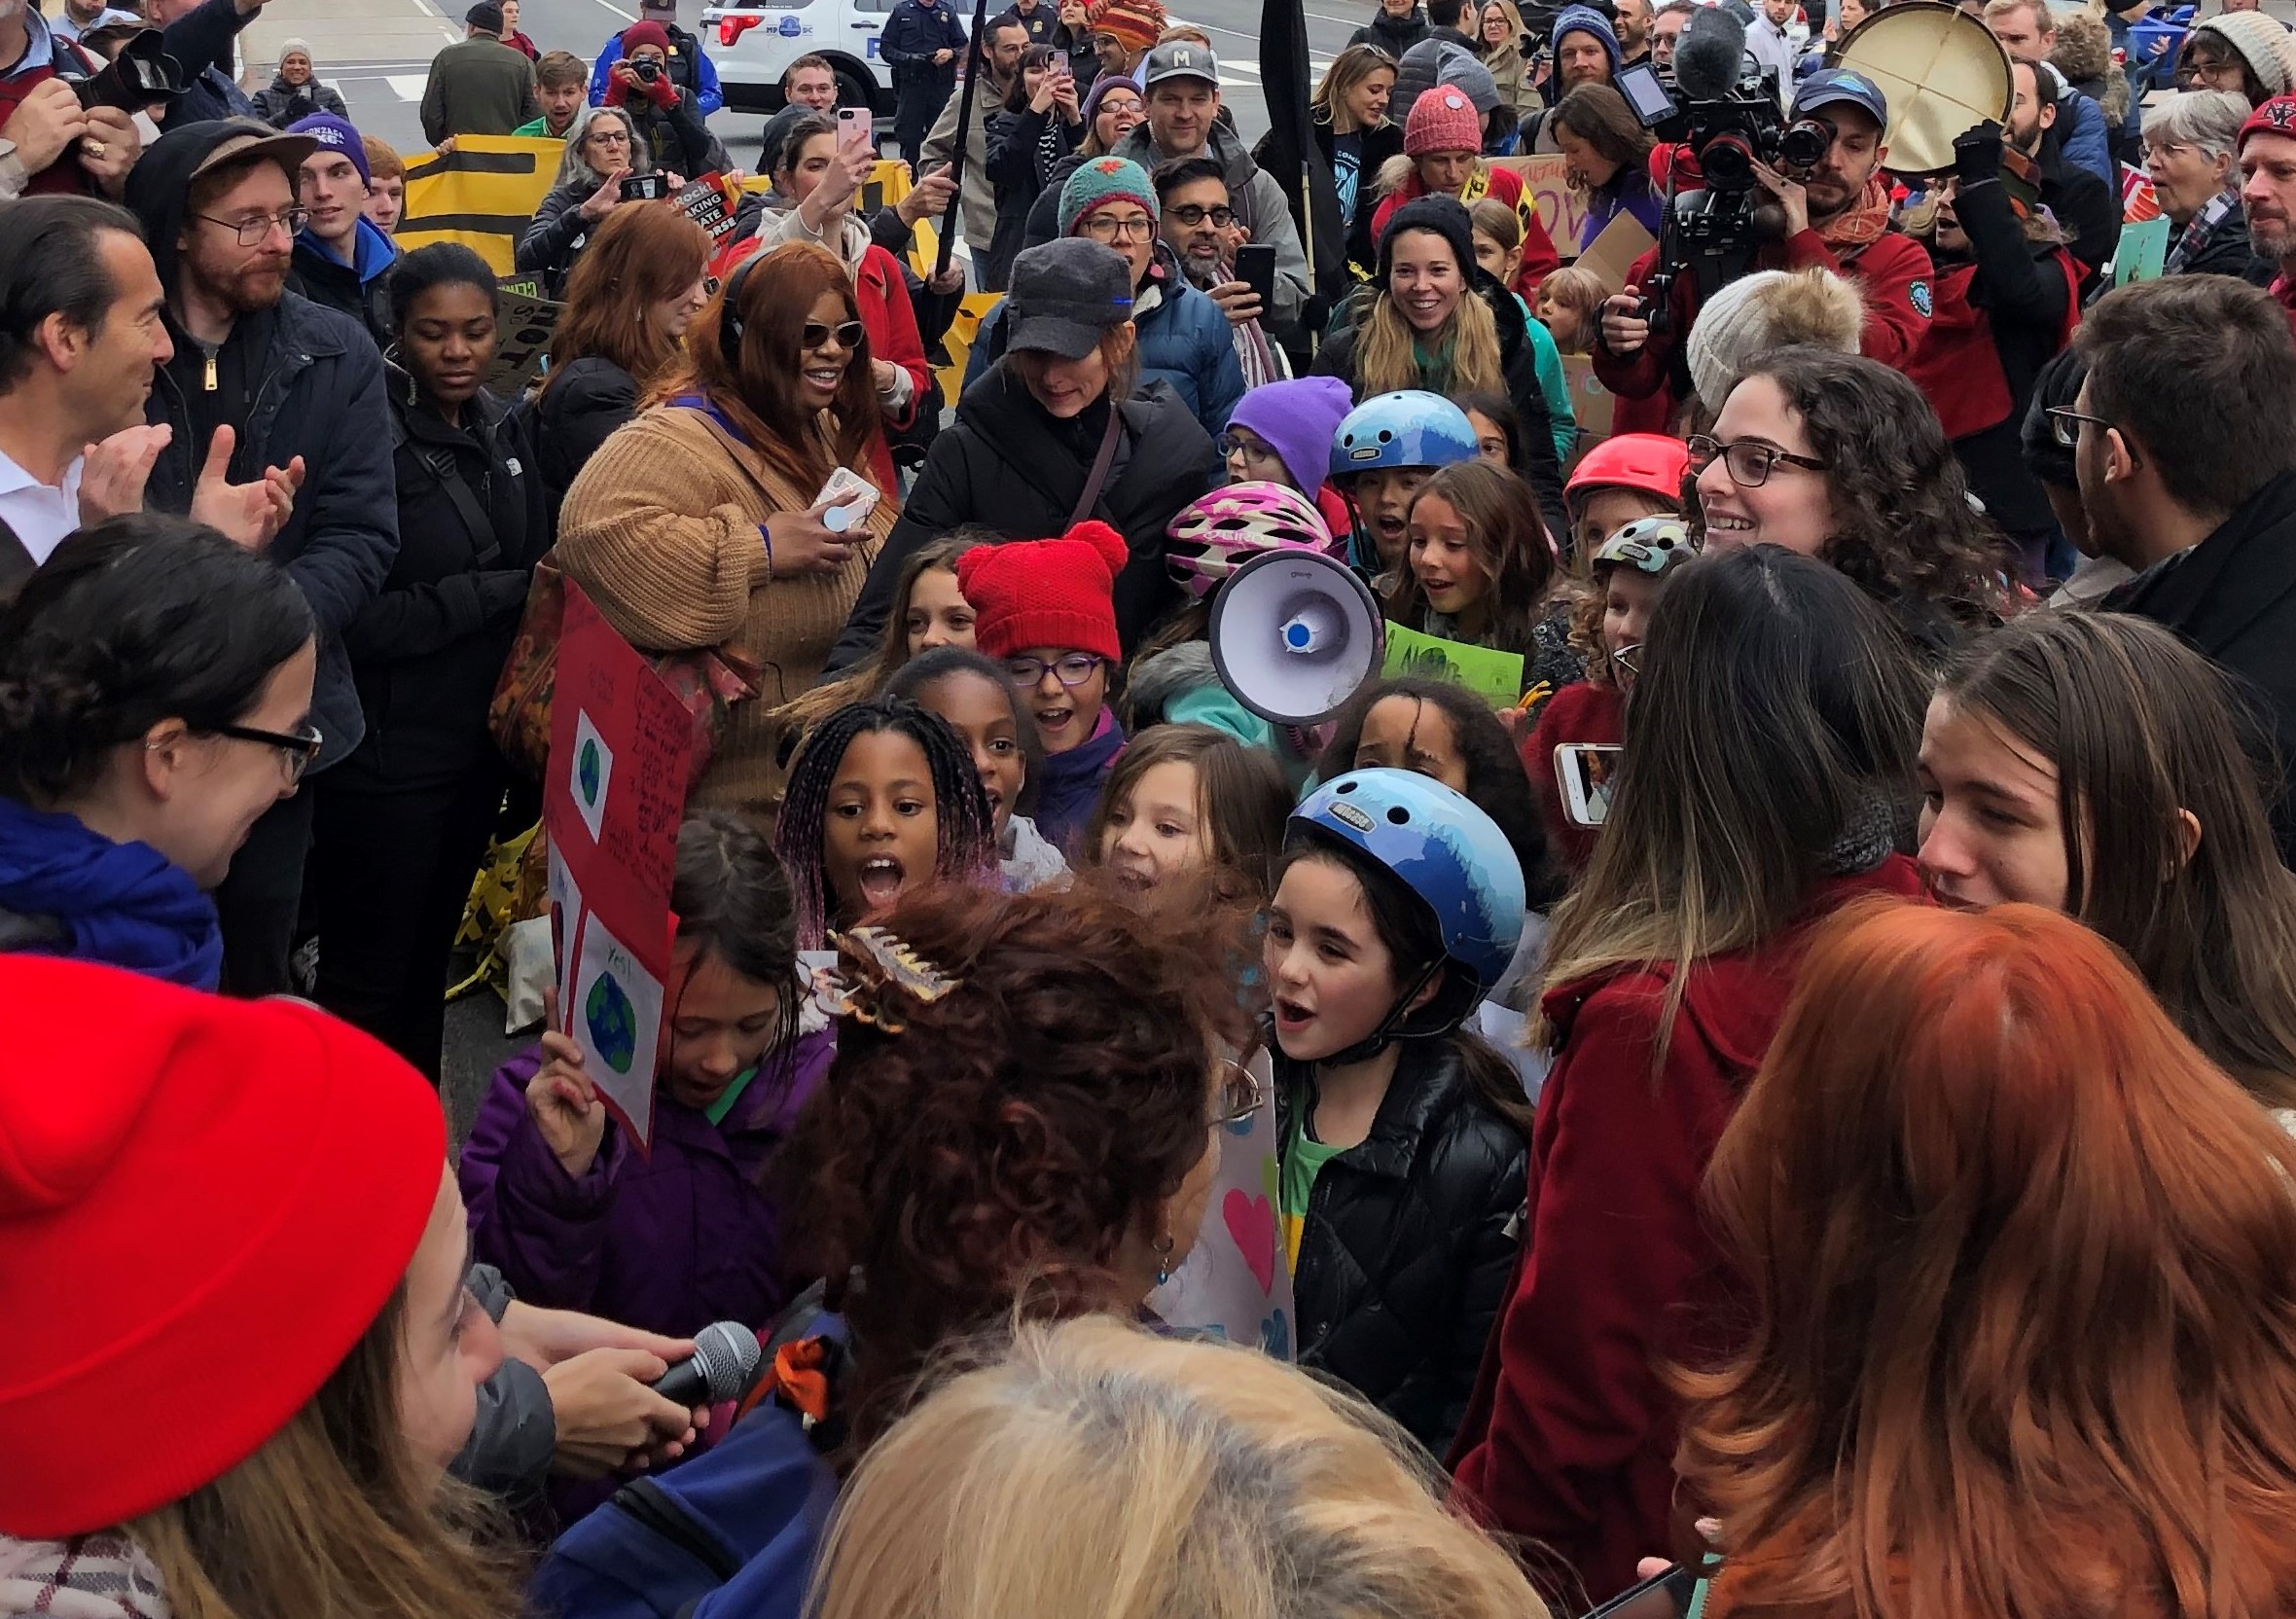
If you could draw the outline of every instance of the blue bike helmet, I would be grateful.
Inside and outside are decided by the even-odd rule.
[[[1510,967],[1523,932],[1526,908],[1525,881],[1515,852],[1494,821],[1463,795],[1428,776],[1393,768],[1350,771],[1320,787],[1299,805],[1289,822],[1289,834],[1335,845],[1352,862],[1382,866],[1427,908],[1436,922],[1447,961],[1460,969],[1433,1004],[1435,1026],[1399,1029],[1406,1006],[1426,979],[1410,987],[1368,1044],[1373,1052],[1399,1034],[1418,1036],[1445,1033],[1457,1026]]]
[[[1330,478],[1345,481],[1367,471],[1403,468],[1436,467],[1474,459],[1478,453],[1477,439],[1468,417],[1458,407],[1440,395],[1418,389],[1383,393],[1356,407],[1343,419],[1334,436],[1330,459]]]

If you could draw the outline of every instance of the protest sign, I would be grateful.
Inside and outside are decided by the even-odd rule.
[[[1279,1167],[1274,1082],[1269,1056],[1263,1048],[1246,1064],[1260,1083],[1261,1106],[1250,1119],[1219,1128],[1220,1161],[1195,1245],[1177,1271],[1149,1296],[1149,1307],[1170,1327],[1259,1348],[1279,1360],[1296,1356],[1296,1322],[1292,1279],[1294,1237],[1280,1227],[1276,1213]]]
[[[2164,214],[2152,218],[2124,225],[2114,255],[2112,283],[2115,288],[2135,282],[2162,278],[2171,223]]]
[[[555,181],[565,144],[559,140],[464,134],[449,155],[431,154],[410,159],[405,178],[405,212],[394,238],[402,253],[442,241],[459,242],[478,252],[498,275],[514,274],[517,243]]]
[[[1577,257],[1587,217],[1584,193],[1568,184],[1568,160],[1560,153],[1490,159],[1493,167],[1511,170],[1522,179],[1525,196],[1534,202],[1541,222],[1561,257],[1567,262]]]
[[[1412,676],[1444,680],[1475,692],[1497,708],[1515,705],[1522,694],[1525,660],[1522,654],[1502,652],[1420,633],[1388,621],[1385,628],[1386,653],[1381,674],[1389,678]]]
[[[509,400],[524,390],[540,373],[563,306],[540,297],[533,277],[505,278],[499,285],[496,354],[483,384],[499,399]]]
[[[676,928],[669,898],[693,745],[692,718],[676,695],[603,619],[580,588],[568,580],[552,707],[552,745],[544,781],[544,820],[550,838],[550,893],[558,964],[560,1027],[575,1040],[601,1098],[642,1152],[650,1142],[655,1074],[667,1036],[662,1010]]]
[[[713,245],[720,244],[735,232],[736,225],[735,208],[738,194],[727,185],[719,174],[714,171],[687,183],[669,198],[691,219],[709,234]]]

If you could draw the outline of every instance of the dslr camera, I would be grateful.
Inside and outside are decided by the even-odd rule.
[[[650,87],[662,77],[662,64],[652,56],[633,58],[629,65],[634,76],[640,83]]]

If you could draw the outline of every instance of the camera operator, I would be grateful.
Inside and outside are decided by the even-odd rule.
[[[1796,90],[1789,117],[1814,120],[1833,134],[1823,158],[1798,179],[1755,162],[1755,181],[1783,216],[1782,232],[1754,248],[1747,270],[1824,268],[1853,280],[1866,306],[1860,351],[1899,371],[1921,341],[1930,317],[1933,267],[1925,248],[1890,225],[1890,192],[1881,171],[1887,108],[1882,92],[1869,79],[1848,70],[1827,69],[1812,75]],[[1641,286],[1662,270],[1663,243],[1634,264],[1624,291],[1606,302],[1594,365],[1596,376],[1619,400],[1613,431],[1668,431],[1680,403],[1691,393],[1683,346],[1702,304],[1694,274],[1672,275],[1664,329],[1654,333],[1641,306]]]
[[[608,86],[601,105],[625,110],[631,122],[635,138],[646,144],[656,166],[691,177],[731,167],[704,124],[694,93],[681,88],[669,71],[669,37],[659,22],[643,21],[627,28],[621,36],[623,58],[609,69]]]

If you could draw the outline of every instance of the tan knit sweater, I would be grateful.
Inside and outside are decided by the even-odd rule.
[[[737,444],[700,410],[662,406],[610,436],[576,478],[564,500],[556,555],[566,575],[591,594],[608,623],[642,651],[680,651],[729,645],[765,668],[761,698],[735,706],[719,750],[689,801],[696,808],[733,809],[770,824],[780,804],[783,774],[775,761],[779,730],[766,715],[815,682],[897,514],[893,500],[880,498],[861,542],[839,574],[770,578],[760,527],[771,514],[807,508],[818,491],[796,488]]]

